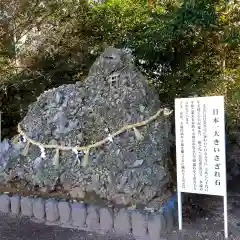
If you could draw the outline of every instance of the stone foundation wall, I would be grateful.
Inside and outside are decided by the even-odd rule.
[[[0,212],[9,213],[26,216],[37,222],[44,222],[47,224],[70,228],[74,228],[102,234],[109,233],[119,236],[131,235],[138,240],[160,240],[162,235],[172,230],[177,221],[177,194],[172,195],[158,211],[152,212],[144,210],[132,209],[120,209],[109,207],[101,207],[87,204],[80,202],[74,202],[60,201],[53,199],[49,199],[45,200],[41,198],[31,197],[21,197],[18,195],[10,196],[6,194],[2,194],[0,197]]]

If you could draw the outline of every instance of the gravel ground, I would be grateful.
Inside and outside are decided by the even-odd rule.
[[[32,222],[28,218],[16,216],[11,216],[7,214],[0,213],[0,239],[3,240],[129,240],[131,239],[115,238],[110,236],[106,236],[95,234],[88,233],[84,231],[78,231],[78,230],[62,228],[53,226],[49,226],[39,223]]]
[[[166,235],[166,239],[173,240],[181,239],[192,240],[198,240],[202,239],[209,240],[220,240],[224,239],[224,226],[223,203],[223,197],[201,195],[185,194],[186,198],[186,203],[183,209],[183,231],[181,236],[177,229],[167,236]],[[240,240],[240,186],[239,188],[240,179],[236,179],[228,184],[228,221],[229,239]]]

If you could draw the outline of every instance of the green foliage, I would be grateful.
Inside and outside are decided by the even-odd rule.
[[[226,96],[229,116],[232,123],[237,124],[238,117],[240,77],[239,69],[240,59],[240,1],[206,0],[154,0],[150,1],[140,0],[108,0],[96,2],[90,2],[86,0],[73,1],[69,0],[44,0],[40,5],[38,0],[28,1],[16,0],[12,5],[10,0],[2,0],[0,4],[0,13],[8,13],[7,17],[0,18],[0,63],[0,99],[2,103],[1,108],[4,113],[4,129],[9,129],[16,124],[26,111],[26,106],[31,102],[43,91],[49,88],[58,86],[64,83],[72,83],[83,78],[87,73],[90,66],[101,51],[108,45],[132,49],[138,67],[147,75],[149,82],[155,86],[162,101],[171,105],[175,97],[184,97],[195,94],[201,95],[210,94],[222,94]],[[30,33],[35,27],[41,31],[40,37],[32,34],[23,45],[19,44],[25,33]],[[17,60],[21,60],[21,66],[17,66]],[[33,46],[33,42],[37,42],[37,46]],[[10,135],[9,130],[5,135]]]

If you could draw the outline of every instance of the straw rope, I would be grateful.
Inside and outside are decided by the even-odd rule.
[[[111,139],[130,129],[132,129],[136,130],[136,128],[144,126],[148,124],[156,119],[160,116],[160,114],[164,112],[164,109],[159,109],[161,110],[158,110],[156,114],[155,114],[149,118],[141,122],[136,122],[138,123],[128,125],[123,127],[117,131],[111,134],[107,137],[100,141],[96,142],[96,143],[85,146],[69,146],[55,145],[43,144],[27,136],[25,132],[22,129],[20,124],[18,124],[18,131],[19,135],[23,136],[28,142],[41,148],[48,149],[56,149],[64,151],[68,151],[74,149],[78,150],[79,151],[89,152],[90,149],[99,147],[106,143]]]

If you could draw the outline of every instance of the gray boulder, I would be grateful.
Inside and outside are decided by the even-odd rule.
[[[21,128],[28,137],[42,144],[55,144],[63,146],[85,146],[102,140],[112,133],[117,131],[124,126],[144,121],[154,115],[162,106],[156,93],[148,85],[146,79],[136,68],[132,62],[132,56],[123,50],[108,48],[101,55],[92,66],[85,81],[74,84],[66,85],[47,91],[40,95],[36,102],[30,105],[28,113],[20,124]],[[53,188],[58,180],[69,189],[78,187],[88,192],[94,192],[103,198],[119,204],[141,203],[146,204],[155,197],[164,195],[169,182],[168,164],[170,144],[170,130],[171,126],[169,118],[166,114],[161,114],[158,118],[144,126],[137,128],[139,132],[132,128],[120,134],[101,146],[90,150],[87,165],[83,167],[84,152],[62,151],[58,152],[54,149],[45,149],[45,153],[41,155],[41,149],[36,145],[25,146],[25,151],[29,146],[26,156],[21,156],[22,165],[25,169],[26,180],[33,185],[46,186]],[[17,166],[16,158],[11,158],[13,168]]]

